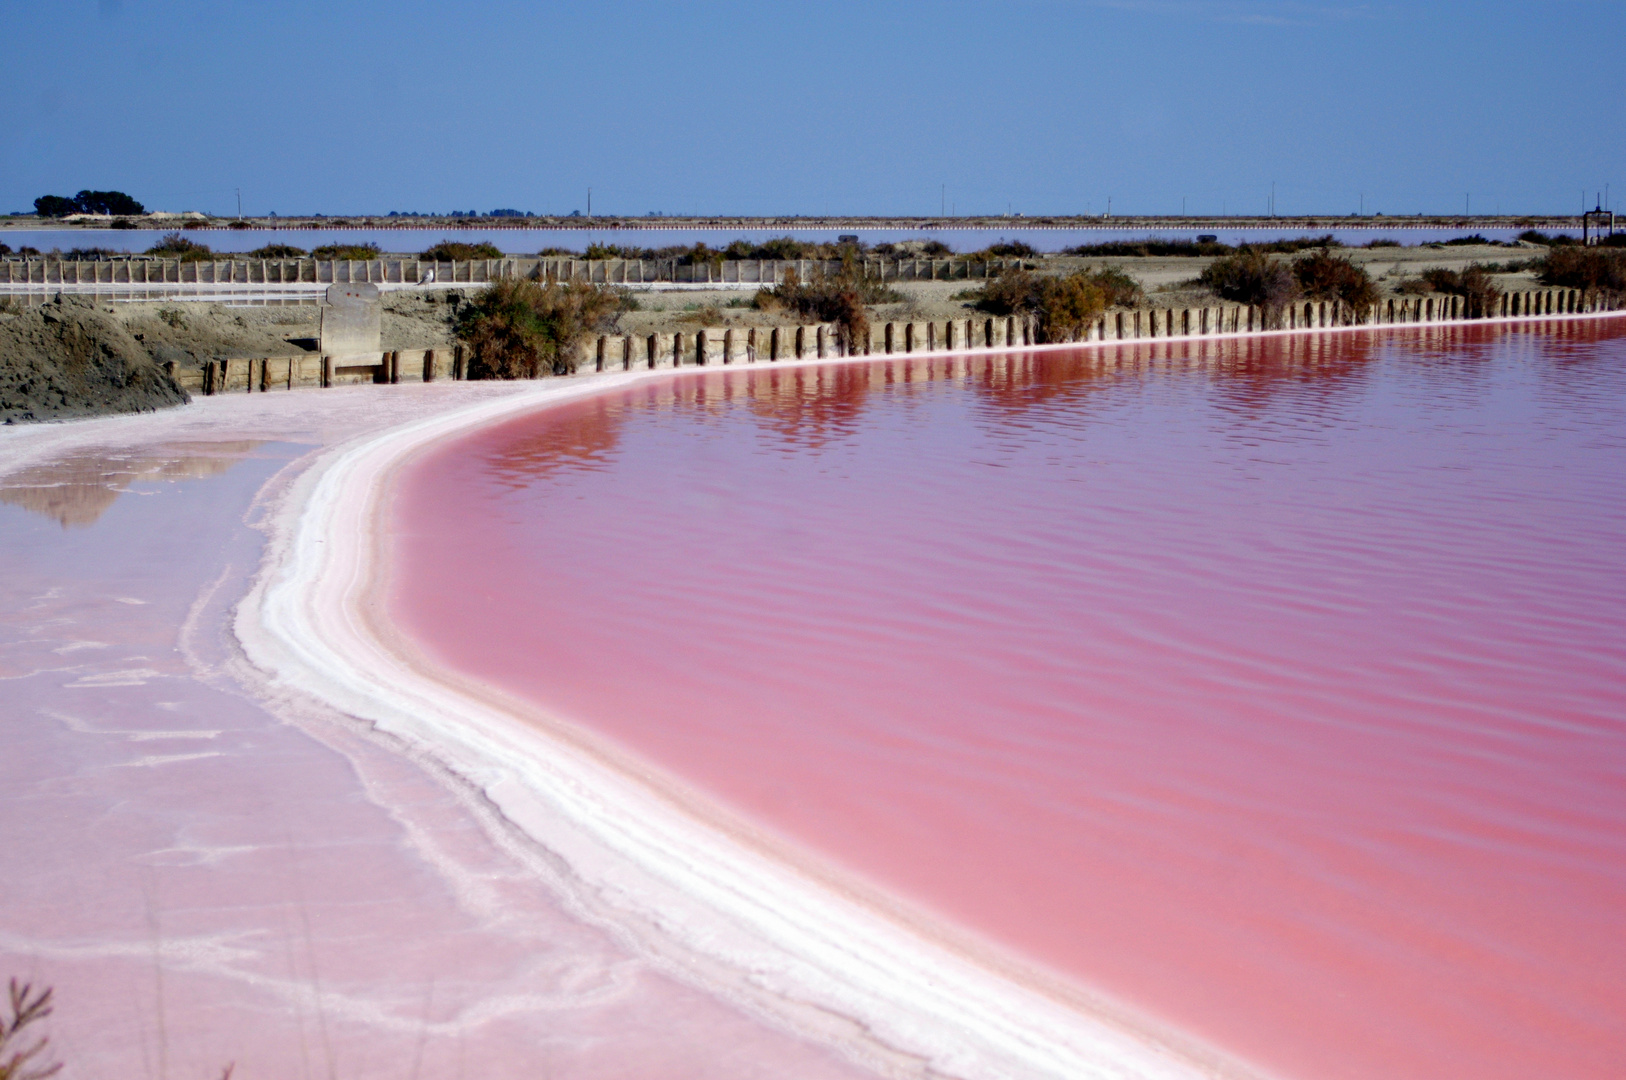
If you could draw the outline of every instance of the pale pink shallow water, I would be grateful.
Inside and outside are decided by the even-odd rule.
[[[582,913],[582,901],[463,783],[398,753],[399,746],[306,701],[261,695],[228,631],[231,611],[262,556],[267,499],[323,445],[520,389],[474,383],[211,398],[157,415],[0,431],[0,982],[14,975],[56,988],[51,1045],[69,1080],[204,1080],[234,1063],[236,1080],[461,1078],[849,1079],[863,1074],[823,1047],[789,1035],[679,978]]]
[[[1626,1049],[1626,326],[1612,322],[1124,348],[1110,369],[1092,352],[692,374],[503,423],[439,447],[403,473],[391,511],[391,613],[440,664],[526,698],[665,766],[728,806],[885,889],[1264,1069],[1303,1079],[1618,1077]]]

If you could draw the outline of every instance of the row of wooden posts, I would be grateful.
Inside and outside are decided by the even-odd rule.
[[[867,342],[851,343],[836,325],[827,323],[764,327],[715,327],[642,335],[603,335],[585,342],[575,364],[606,371],[959,350],[1019,348],[1041,343],[1038,325],[1027,317],[1001,316],[872,324]],[[1389,299],[1358,315],[1340,302],[1296,303],[1269,318],[1262,308],[1236,305],[1178,309],[1119,310],[1106,313],[1069,340],[1088,342],[1125,341],[1327,328],[1354,324],[1395,325],[1468,321],[1469,309],[1464,297],[1427,296]],[[212,360],[199,369],[167,365],[183,388],[200,394],[411,381],[461,380],[467,377],[469,355],[464,345],[341,356],[310,354],[280,357]],[[1573,290],[1546,290],[1504,294],[1488,317],[1531,318],[1603,309],[1600,301]]]
[[[413,258],[386,258],[361,260],[226,258],[200,260],[150,258],[93,260],[27,259],[0,260],[0,284],[141,286],[146,285],[282,285],[360,283],[449,286],[527,277],[606,284],[662,283],[739,285],[780,283],[793,272],[802,280],[838,274],[844,267],[839,260],[767,259],[685,262],[680,259],[588,259],[573,257],[522,257],[438,262]],[[856,260],[853,268],[863,277],[887,281],[986,279],[1033,263],[1015,259],[916,258],[871,256]]]

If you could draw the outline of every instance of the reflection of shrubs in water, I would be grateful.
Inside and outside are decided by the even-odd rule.
[[[178,258],[182,261],[205,261],[212,258],[212,252],[209,246],[192,241],[178,232],[171,232],[163,236],[160,241],[148,249],[148,254],[163,257]]]
[[[1545,285],[1581,289],[1589,301],[1599,295],[1613,302],[1626,296],[1626,250],[1576,246],[1554,247],[1540,263],[1540,279]]]
[[[20,984],[14,977],[9,984],[10,1017],[0,1016],[0,1080],[46,1080],[61,1070],[61,1064],[46,1064],[44,1060],[49,1040],[43,1036],[34,1038],[29,1029],[47,1019],[53,1011],[51,1003],[53,991],[48,988],[35,994],[30,984]]]
[[[590,332],[608,328],[625,304],[621,292],[584,283],[506,279],[495,282],[475,295],[457,316],[456,335],[471,345],[473,355],[469,370],[469,378],[534,378],[546,372],[565,374],[575,371],[577,347]]]
[[[505,255],[493,244],[488,242],[470,243],[451,241],[441,241],[423,252],[419,257],[423,261],[446,262],[469,261],[481,259],[502,259]]]
[[[1378,289],[1365,269],[1354,264],[1349,257],[1333,254],[1326,250],[1317,250],[1296,260],[1292,266],[1302,293],[1312,299],[1342,302],[1358,321],[1365,322],[1371,308],[1379,299]]]

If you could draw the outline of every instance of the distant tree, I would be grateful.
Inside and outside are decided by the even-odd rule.
[[[76,213],[101,214],[127,216],[137,216],[145,213],[145,207],[126,193],[115,191],[93,191],[86,189],[71,198],[52,195],[43,196],[35,200],[36,213],[44,217],[62,217]]]
[[[86,213],[131,216],[137,216],[145,213],[145,207],[129,195],[118,191],[101,191],[81,190],[74,199],[80,211]]]
[[[80,211],[74,199],[52,195],[46,195],[38,198],[33,202],[38,216],[49,218],[64,217]]]

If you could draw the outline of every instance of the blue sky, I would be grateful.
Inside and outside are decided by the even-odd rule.
[[[1486,212],[1574,212],[1608,182],[1626,191],[1625,2],[1323,3],[1270,0],[1115,0],[1015,3],[300,3],[0,0],[0,59],[9,105],[0,144],[0,212],[29,208],[38,194],[119,188],[157,209],[234,212],[239,187],[246,213],[584,209],[589,186],[595,213],[937,214],[944,200],[960,213],[1101,213],[1175,213],[1264,212],[1273,182],[1278,213],[1415,213]]]

